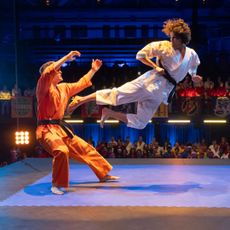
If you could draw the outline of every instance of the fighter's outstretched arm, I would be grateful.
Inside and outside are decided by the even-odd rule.
[[[83,104],[91,101],[95,101],[96,99],[96,94],[94,93],[91,94],[84,97],[76,96],[73,98],[71,102],[68,106],[66,110],[67,114],[71,114],[76,108]],[[102,61],[98,59],[94,60],[94,58],[92,61],[91,68],[83,77],[88,79],[88,81],[90,81],[96,72],[100,69],[102,65]]]
[[[163,68],[160,67],[155,63],[147,56],[143,57],[138,57],[137,59],[143,63],[144,64],[148,66],[149,66],[154,69],[161,75],[163,75],[165,73]]]
[[[81,53],[80,52],[75,50],[76,51],[71,51],[66,55],[57,61],[54,62],[53,67],[55,70],[59,70],[62,65],[67,61],[71,61],[75,59],[76,57],[80,57]]]
[[[100,69],[102,65],[102,61],[98,59],[94,60],[93,58],[91,65],[91,69],[83,76],[85,77],[90,81],[96,72]]]

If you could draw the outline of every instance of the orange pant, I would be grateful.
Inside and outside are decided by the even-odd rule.
[[[95,148],[80,138],[76,136],[73,138],[66,137],[60,138],[62,137],[54,135],[48,131],[39,141],[41,144],[53,157],[52,183],[53,185],[63,187],[69,187],[69,157],[78,161],[86,163],[93,171],[100,180],[105,177],[112,168],[112,166],[97,152]]]

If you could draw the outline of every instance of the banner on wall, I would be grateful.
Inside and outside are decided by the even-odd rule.
[[[230,98],[228,97],[212,97],[205,99],[198,97],[186,97],[188,98],[183,98],[181,99],[179,104],[178,104],[180,108],[178,114],[184,114],[188,116],[204,115],[204,116],[208,115],[212,115],[217,117],[226,118],[230,115]]]
[[[11,117],[14,118],[31,118],[33,115],[33,102],[32,97],[15,97],[17,98],[12,98],[11,103]]]
[[[230,115],[230,98],[226,97],[218,97],[216,100],[214,109],[214,113],[216,116],[224,118]]]
[[[189,116],[193,116],[199,114],[200,114],[200,109],[201,103],[199,98],[193,97],[189,97],[182,100],[181,107],[181,109],[182,113],[187,115]]]

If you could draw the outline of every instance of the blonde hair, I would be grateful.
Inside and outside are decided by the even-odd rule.
[[[55,62],[53,61],[49,61],[45,63],[39,68],[39,72],[42,76],[42,74],[46,68],[52,64],[53,63]]]
[[[183,19],[179,18],[180,19],[170,19],[164,22],[162,31],[168,36],[170,36],[170,34],[172,31],[175,35],[176,36],[181,39],[184,44],[188,44],[190,42],[191,38],[191,31],[187,23],[185,23]]]

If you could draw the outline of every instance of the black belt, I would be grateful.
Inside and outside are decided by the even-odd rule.
[[[62,120],[39,120],[37,123],[38,127],[40,125],[47,125],[49,124],[60,125],[63,130],[65,131],[68,136],[68,137],[73,138],[74,136],[73,132],[74,134],[74,132],[71,126],[71,125],[66,122]]]
[[[158,60],[158,63],[160,67],[164,69],[165,74],[163,75],[162,76],[167,80],[174,86],[170,93],[169,94],[167,102],[168,101],[169,104],[171,102],[176,90],[176,87],[177,83],[175,79],[171,77],[167,70],[165,69],[164,68],[161,62],[161,60]]]

